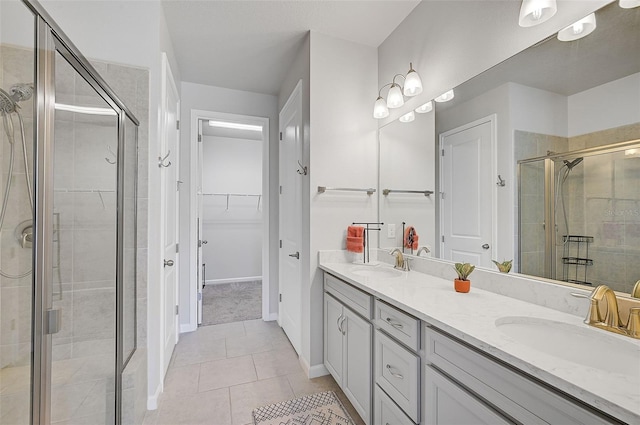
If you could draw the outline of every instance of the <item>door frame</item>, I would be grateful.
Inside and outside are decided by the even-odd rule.
[[[194,264],[197,258],[197,183],[198,177],[197,173],[198,155],[198,120],[230,120],[262,126],[263,143],[262,156],[262,231],[263,235],[262,246],[262,320],[266,321],[273,320],[269,313],[270,299],[270,257],[269,253],[270,227],[270,193],[269,189],[270,175],[270,133],[269,118],[263,117],[193,109],[191,113],[190,138],[190,152],[189,165],[190,169],[189,184],[189,224],[188,243],[189,257],[193,267],[189,267],[189,297],[188,301],[189,313],[188,322],[180,325],[180,332],[187,332],[195,331],[198,326],[197,308],[198,302],[197,296],[198,290],[197,268],[201,265]]]
[[[439,162],[439,183],[438,181],[440,199],[441,201],[444,176],[443,162],[441,161],[445,138],[452,135],[486,123],[490,123],[491,133],[491,175],[497,177],[498,173],[497,158],[497,114],[492,114],[439,134],[439,148],[437,157]],[[498,219],[496,213],[498,209],[498,185],[491,185],[491,214],[492,220],[491,243],[493,256],[500,258],[499,252],[500,248],[497,244],[498,238]],[[441,256],[444,251],[444,242],[442,241],[444,225],[444,202],[439,202],[439,250]]]
[[[175,179],[180,180],[180,137],[179,128],[167,128],[165,119],[168,109],[168,94],[169,90],[173,91],[177,99],[176,112],[178,123],[180,119],[180,93],[177,88],[173,74],[171,70],[167,54],[163,52],[161,53],[162,67],[161,112],[160,116],[161,122],[161,149],[165,149],[167,145],[167,139],[170,131],[176,131],[176,151],[172,156],[172,166],[176,167]],[[165,240],[165,223],[166,215],[163,209],[166,190],[176,190],[175,205],[175,223],[176,244],[178,244],[180,232],[179,226],[180,220],[179,208],[180,204],[180,194],[174,185],[169,182],[168,187],[164,186],[165,177],[160,175],[161,191],[161,209],[160,230],[161,252],[162,258],[164,258]],[[168,312],[165,309],[164,273],[165,269],[163,264],[159,264],[160,278],[162,289],[160,296],[160,329],[161,335],[160,366],[161,386],[163,390],[165,371],[164,338],[166,333],[165,328],[165,316]],[[179,253],[175,252],[175,295],[176,305],[179,304],[179,281],[181,263]],[[174,312],[175,316],[175,345],[179,339],[179,315]],[[160,155],[166,155],[163,150]]]

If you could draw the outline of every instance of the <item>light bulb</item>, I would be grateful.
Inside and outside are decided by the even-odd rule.
[[[538,8],[534,10],[531,15],[533,19],[537,21],[538,20],[542,17],[542,9],[540,8]]]
[[[452,90],[450,90],[442,94],[434,99],[436,102],[440,103],[449,101],[454,98],[454,91]]]
[[[404,103],[403,95],[400,88],[397,84],[393,83],[390,88],[388,93],[387,102],[387,108],[396,108],[401,107]]]
[[[400,122],[407,123],[415,120],[415,115],[414,111],[410,111],[409,113],[402,115],[399,119]]]
[[[421,79],[417,72],[412,68],[412,64],[410,62],[410,69],[407,74],[405,78],[404,91],[404,95],[409,96],[414,96],[419,94],[423,91],[422,83]]]
[[[582,23],[577,23],[572,26],[573,33],[574,35],[578,35],[583,32],[583,30],[584,28]]]
[[[433,108],[433,103],[430,101],[422,105],[415,109],[415,112],[420,113],[425,113],[430,112]]]
[[[376,101],[374,105],[374,110],[373,114],[374,118],[379,119],[385,118],[389,115],[389,111],[385,101],[381,96],[379,96]]]

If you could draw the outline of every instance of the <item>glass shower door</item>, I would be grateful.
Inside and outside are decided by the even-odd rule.
[[[55,52],[55,113],[53,150],[54,166],[52,262],[53,270],[52,307],[61,313],[60,330],[52,335],[51,396],[51,422],[106,424],[115,422],[117,377],[116,358],[116,330],[117,186],[119,118],[116,112],[70,64],[60,52]]]
[[[0,424],[21,424],[30,422],[31,377],[33,344],[31,339],[33,304],[32,244],[33,240],[33,199],[34,91],[35,74],[34,15],[20,1],[0,1]]]

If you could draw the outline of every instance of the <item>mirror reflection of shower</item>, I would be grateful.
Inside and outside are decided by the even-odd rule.
[[[20,103],[28,100],[32,97],[34,90],[33,83],[14,84],[8,92],[0,88],[0,112],[2,116],[3,128],[10,146],[9,167],[7,172],[6,181],[2,197],[0,211],[0,231],[2,230],[10,200],[11,187],[14,179],[14,170],[16,151],[16,132],[18,133],[22,150],[22,159],[24,163],[24,173],[30,206],[31,216],[33,215],[33,195],[29,172],[29,163],[27,151],[24,123],[20,110]],[[33,241],[33,227],[32,218],[31,217],[19,223],[15,231],[17,242],[22,248],[30,249]],[[0,275],[10,279],[19,279],[27,276],[31,273],[31,269],[15,274],[8,273],[0,268]],[[16,129],[14,118],[17,118],[18,129]]]
[[[569,239],[568,236],[572,234],[569,229],[569,226],[566,209],[565,190],[565,183],[573,168],[582,162],[584,158],[580,157],[571,161],[567,160],[563,160],[563,164],[558,172],[556,186],[554,209],[555,222],[558,223],[558,211],[559,205],[562,212],[562,216],[564,224],[564,229],[566,237],[560,238],[556,238],[556,245],[565,245]],[[556,232],[558,232],[558,227],[556,223]]]

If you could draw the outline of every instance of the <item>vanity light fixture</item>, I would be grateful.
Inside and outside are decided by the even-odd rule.
[[[633,8],[640,6],[640,0],[619,0],[619,6],[622,8],[628,9]]]
[[[519,25],[522,27],[531,27],[543,23],[555,15],[557,11],[557,7],[556,0],[523,0],[519,16]]]
[[[417,72],[413,68],[410,62],[410,68],[406,75],[396,74],[391,83],[386,84],[380,88],[378,97],[374,105],[374,110],[373,114],[374,118],[379,119],[389,116],[389,108],[398,108],[404,105],[404,96],[414,96],[420,94],[423,89],[421,79]],[[385,87],[389,87],[386,100],[382,97],[381,92]],[[400,86],[396,81],[397,76],[404,78],[404,87]]]
[[[415,115],[414,111],[411,111],[406,114],[402,115],[399,119],[400,122],[406,123],[411,122],[415,120]]]
[[[428,101],[430,102],[427,102],[415,109],[415,112],[420,113],[426,113],[430,112],[433,108],[433,104],[432,101]]]
[[[573,41],[581,38],[586,36],[594,31],[596,27],[596,21],[595,12],[565,28],[559,32],[557,36],[558,40],[563,41]]]
[[[209,127],[217,127],[222,128],[242,130],[257,131],[262,131],[262,126],[258,125],[255,125],[238,123],[222,121],[209,120]]]
[[[449,101],[453,99],[455,95],[453,90],[450,90],[442,94],[434,99],[436,102],[441,103]]]

